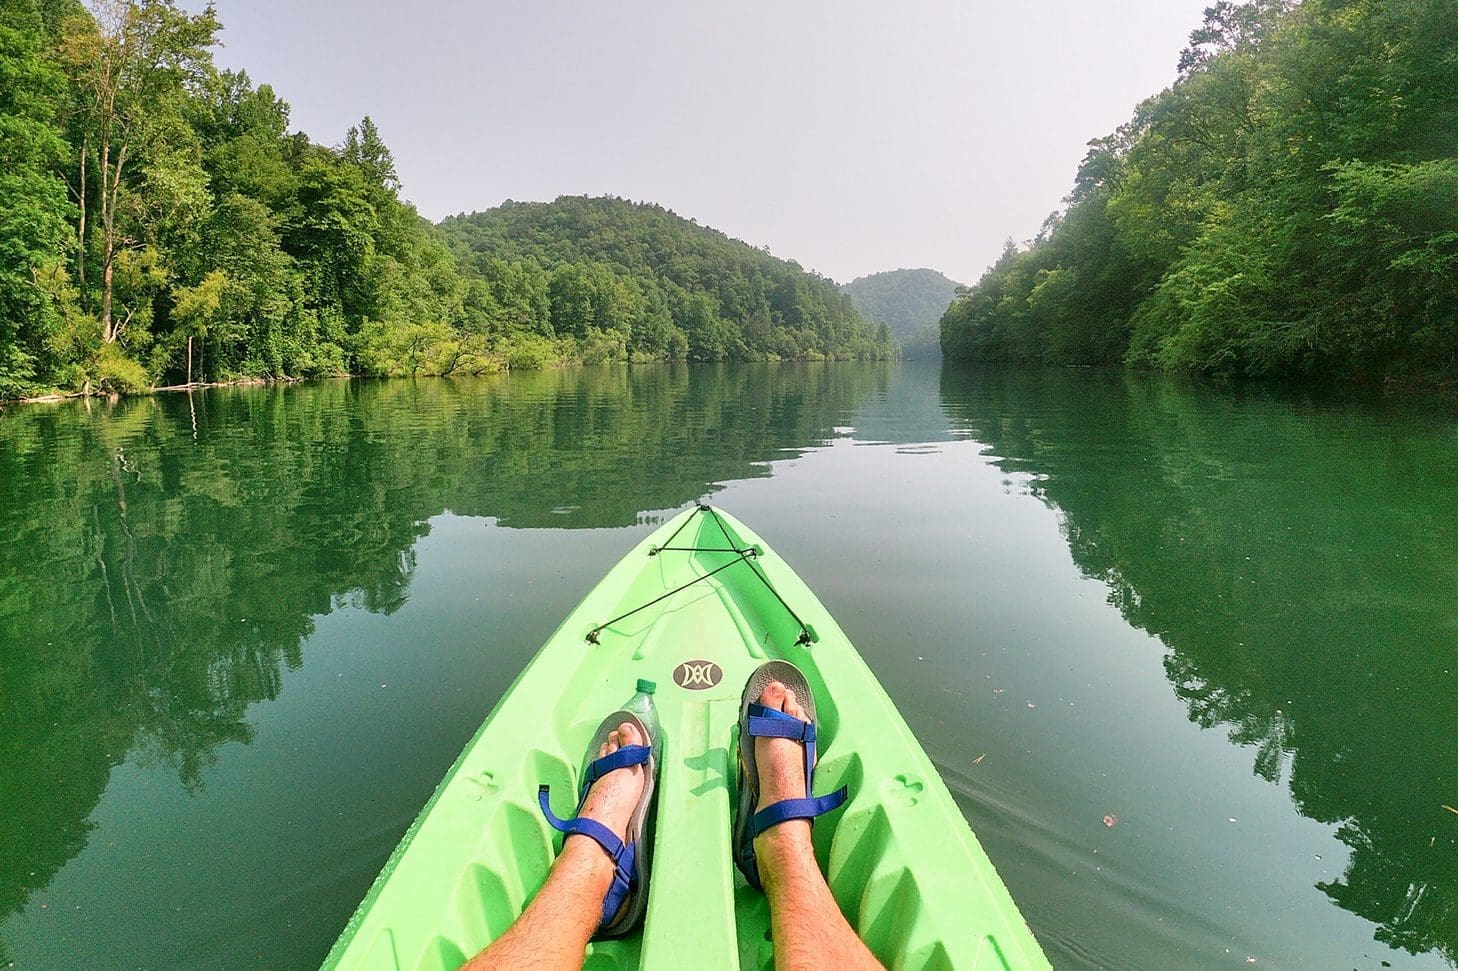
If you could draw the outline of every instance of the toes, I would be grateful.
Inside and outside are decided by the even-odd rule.
[[[779,710],[802,720],[808,720],[794,691],[779,681],[771,681],[765,686],[759,699],[761,704],[768,708]]]
[[[788,693],[786,688],[780,681],[771,681],[764,688],[759,699],[761,704],[767,708],[779,710],[783,710],[784,704]]]
[[[642,733],[631,722],[624,722],[609,733],[606,740],[599,748],[597,756],[601,757],[614,753],[624,746],[643,744]]]

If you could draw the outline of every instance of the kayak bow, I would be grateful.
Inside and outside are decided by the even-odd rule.
[[[575,792],[581,752],[604,714],[619,707],[639,677],[654,680],[663,744],[652,847],[654,873],[644,926],[625,938],[590,944],[586,968],[766,968],[773,962],[767,903],[736,871],[729,846],[735,782],[732,766],[741,690],[750,673],[766,659],[784,658],[803,668],[818,701],[820,760],[815,774],[818,792],[849,785],[850,800],[814,826],[815,850],[839,906],[879,960],[889,967],[1044,969],[1050,965],[918,741],[839,627],[798,576],[753,533],[721,510],[699,505],[665,523],[618,563],[572,612],[503,696],[401,841],[325,960],[325,968],[433,971],[451,970],[505,931],[543,882],[560,842],[536,808],[538,785]]]

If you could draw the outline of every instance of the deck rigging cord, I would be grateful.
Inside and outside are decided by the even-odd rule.
[[[796,645],[809,645],[818,639],[812,628],[804,622],[773,586],[755,562],[760,552],[759,548],[753,545],[742,548],[729,547],[675,547],[670,544],[694,517],[690,516],[671,534],[664,545],[651,548],[647,554],[651,557],[666,551],[736,553],[735,558],[694,579],[591,629],[586,635],[586,641],[595,644],[600,644],[599,635],[605,629],[741,562],[748,564],[752,572],[781,605],[800,628],[800,633],[795,642]],[[714,519],[723,535],[728,539],[729,531],[713,507],[701,502],[698,507],[699,513],[707,513]]]

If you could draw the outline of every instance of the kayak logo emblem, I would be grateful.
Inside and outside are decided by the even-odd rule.
[[[674,670],[672,676],[675,684],[682,688],[690,690],[702,690],[712,688],[719,684],[723,676],[722,668],[715,662],[699,659],[683,661]]]

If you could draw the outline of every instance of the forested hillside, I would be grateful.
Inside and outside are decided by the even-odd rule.
[[[922,268],[886,271],[857,278],[841,288],[850,296],[858,311],[871,322],[887,324],[894,339],[898,341],[907,355],[938,354],[938,323],[961,285],[936,270]]]
[[[942,349],[950,357],[990,361],[1129,365],[1225,375],[1439,383],[1458,381],[1458,9],[1451,0],[1258,0],[1246,4],[1215,3],[1180,58],[1178,82],[1141,105],[1128,125],[1092,143],[1064,209],[1051,217],[1029,249],[1011,247],[941,322]]]
[[[451,235],[468,259],[463,267],[435,229],[403,201],[391,153],[368,116],[333,148],[290,130],[288,104],[244,73],[217,70],[211,58],[221,26],[210,7],[194,15],[168,0],[6,0],[0,7],[0,399],[55,390],[128,392],[171,383],[346,373],[461,373],[589,360],[870,356],[889,351],[826,280],[659,210],[606,200],[512,207],[456,223]],[[591,234],[579,242],[535,238],[542,233]]]
[[[867,324],[833,282],[655,205],[612,198],[562,197],[552,203],[507,203],[497,209],[445,219],[440,228],[472,274],[481,277],[507,325],[516,331],[522,354],[535,342],[546,352],[547,339],[575,339],[578,353],[587,361],[635,359],[752,360],[886,357],[891,349],[887,332]]]
[[[389,333],[405,325],[442,325],[464,334],[483,331],[486,316],[451,254],[414,210],[400,201],[391,155],[368,117],[335,149],[289,131],[289,108],[267,85],[255,85],[246,74],[216,70],[210,52],[221,27],[210,8],[193,16],[168,0],[99,0],[84,8],[77,0],[6,0],[0,14],[0,249],[0,398],[48,389],[134,391],[159,383],[337,373],[376,361]]]

